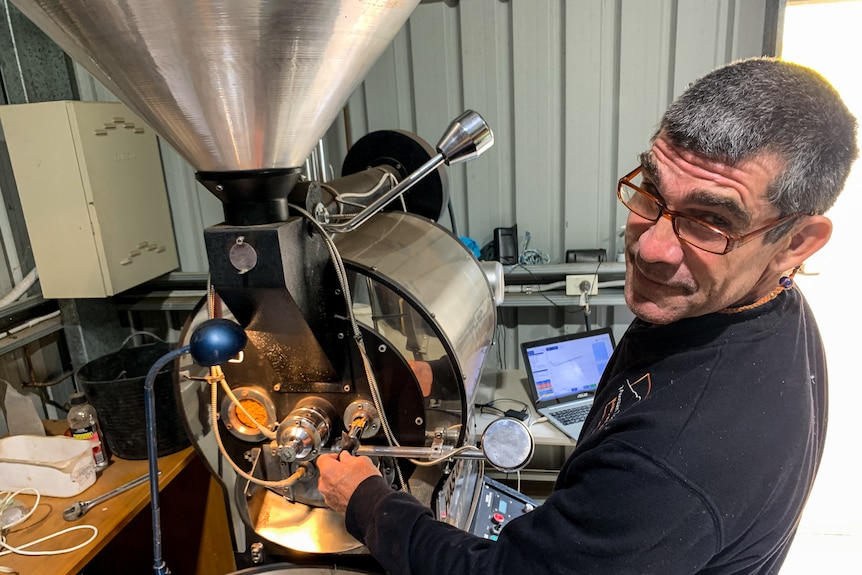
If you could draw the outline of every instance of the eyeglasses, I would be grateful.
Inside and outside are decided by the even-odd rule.
[[[699,249],[718,255],[724,255],[786,222],[802,215],[796,212],[742,236],[733,236],[699,219],[670,210],[656,197],[631,181],[641,174],[642,167],[638,167],[618,181],[617,196],[630,211],[643,218],[655,223],[662,217],[668,218],[671,222],[674,233],[681,240]]]

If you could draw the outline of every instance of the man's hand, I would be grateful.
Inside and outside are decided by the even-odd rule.
[[[363,456],[355,457],[345,450],[339,454],[323,454],[317,458],[317,463],[320,473],[318,488],[326,503],[330,508],[344,515],[350,498],[360,483],[369,477],[382,475],[368,457]]]
[[[410,360],[409,359],[408,364],[414,373],[420,386],[423,397],[427,397],[430,395],[433,381],[433,372],[430,364],[426,361]]]

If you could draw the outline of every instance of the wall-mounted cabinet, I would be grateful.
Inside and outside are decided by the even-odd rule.
[[[93,298],[110,296],[175,269],[178,261],[167,196],[156,136],[152,129],[121,103],[61,101],[0,106],[0,118],[5,136],[44,298]]]

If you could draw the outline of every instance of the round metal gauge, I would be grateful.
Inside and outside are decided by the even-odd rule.
[[[515,419],[503,417],[492,422],[486,429],[482,437],[482,450],[487,461],[500,471],[509,472],[519,470],[529,463],[533,455],[534,449],[534,442],[531,432],[521,421]]]

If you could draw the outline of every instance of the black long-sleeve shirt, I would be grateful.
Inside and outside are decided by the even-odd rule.
[[[826,422],[826,368],[821,339],[811,313],[801,294],[794,289],[757,308],[736,314],[714,314],[657,327],[635,320],[622,338],[605,373],[577,447],[560,472],[553,493],[540,507],[506,525],[495,543],[434,520],[430,511],[409,495],[395,492],[381,478],[368,478],[351,498],[346,517],[348,530],[365,544],[390,574],[579,573],[592,575],[657,574],[776,574],[789,548],[822,453]]]

